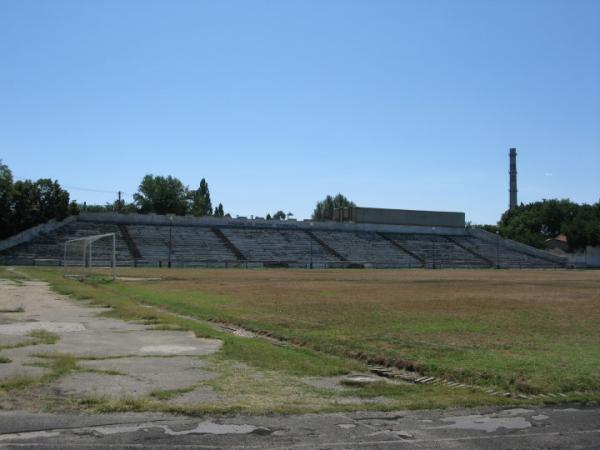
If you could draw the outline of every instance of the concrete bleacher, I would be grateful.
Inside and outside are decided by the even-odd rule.
[[[139,265],[146,264],[156,265],[159,261],[163,264],[168,262],[169,256],[169,246],[171,246],[171,262],[177,265],[190,265],[194,263],[236,261],[236,257],[209,227],[196,227],[137,225],[126,225],[128,232],[135,243],[142,257]]]
[[[222,228],[222,232],[241,252],[249,261],[258,261],[280,263],[299,263],[304,264],[312,262],[319,263],[335,262],[339,260],[328,252],[319,242],[311,238],[309,234],[301,230],[254,229],[234,228]]]
[[[315,230],[314,234],[319,238],[325,242],[348,261],[353,263],[374,264],[382,266],[411,267],[418,267],[422,266],[420,261],[408,253],[393,245],[381,236],[373,232],[343,232]]]
[[[433,234],[430,228],[381,226],[368,224],[353,225],[328,222],[305,223],[301,222],[177,217],[172,222],[164,216],[118,215],[86,214],[81,217],[71,218],[51,228],[47,227],[14,240],[15,244],[0,240],[0,264],[60,264],[63,258],[64,242],[70,239],[106,233],[116,233],[117,265],[156,266],[167,266],[169,259],[175,267],[214,266],[259,266],[278,265],[290,267],[308,267],[311,261],[315,267],[440,268],[542,268],[565,267],[560,259],[535,249],[479,231],[475,233],[465,229],[439,229]],[[94,260],[105,264],[111,259],[112,239],[96,241],[93,248]],[[77,261],[77,249],[67,258]]]
[[[116,254],[117,264],[129,264],[131,258],[129,250],[119,230],[118,226],[114,224],[81,222],[75,221],[53,231],[45,232],[28,242],[23,243],[0,252],[2,259],[5,263],[33,265],[40,264],[57,265],[64,259],[64,244],[67,240],[101,234],[116,233]],[[111,260],[112,250],[112,239],[103,239],[93,243],[93,254],[96,261],[104,263]],[[81,250],[75,243],[68,247],[67,258],[71,264],[78,264],[82,256]]]
[[[405,234],[385,234],[391,239],[407,250],[418,256],[424,262],[424,266],[430,268],[442,268],[446,267],[455,268],[481,268],[490,267],[490,262],[470,252],[449,239],[445,236],[441,235],[417,234],[407,233]]]
[[[494,266],[502,268],[549,268],[560,267],[561,265],[555,261],[532,255],[506,247],[500,238],[497,242],[488,241],[472,236],[457,236],[452,238],[457,242],[492,261]]]

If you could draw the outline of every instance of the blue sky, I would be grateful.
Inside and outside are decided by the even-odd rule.
[[[192,188],[205,176],[214,199],[235,215],[261,215],[281,208],[301,218],[309,217],[317,200],[340,191],[362,206],[463,211],[475,223],[495,223],[508,203],[508,148],[518,147],[519,202],[558,197],[592,203],[600,199],[600,1],[398,1],[151,1],[59,1],[1,0],[0,5],[0,156],[18,178],[52,177],[70,189],[72,198],[90,203],[113,201],[118,190],[133,194],[145,173],[177,176]]]

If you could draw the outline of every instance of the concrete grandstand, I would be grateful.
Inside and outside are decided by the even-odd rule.
[[[59,222],[51,221],[0,242],[0,263],[18,265],[63,265],[63,243],[69,239],[107,233],[116,233],[116,265],[147,267],[167,266],[170,262],[173,267],[218,267],[415,268],[556,268],[565,266],[565,259],[537,249],[491,234],[479,229],[446,224],[442,215],[439,227],[429,217],[427,225],[322,221],[277,221],[204,217],[101,213],[84,213]],[[113,245],[107,241],[94,247],[95,264],[108,265]]]

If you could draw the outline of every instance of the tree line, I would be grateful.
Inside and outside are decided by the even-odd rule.
[[[99,205],[88,205],[71,201],[68,191],[62,188],[58,182],[44,177],[35,181],[30,180],[14,181],[12,173],[8,166],[0,161],[0,240],[29,228],[46,222],[52,219],[61,220],[70,215],[78,215],[81,211],[90,212],[105,212],[109,211],[184,215],[226,217],[223,205],[219,203],[213,208],[209,186],[203,177],[197,189],[190,189],[175,177],[147,175],[142,179],[137,191],[133,196],[133,202],[129,204],[122,200],[116,200],[113,204]]]
[[[571,251],[583,249],[587,246],[600,246],[600,201],[594,204],[578,204],[566,199],[543,199],[545,200],[520,205],[504,213],[497,225],[480,226],[490,232],[497,232],[502,236],[539,248],[544,248],[547,240],[562,234],[566,236],[568,245]]]
[[[4,238],[36,225],[46,222],[51,219],[61,220],[69,215],[69,193],[60,187],[59,182],[46,178],[42,178],[35,181],[30,180],[14,181],[11,170],[0,159],[0,238]]]
[[[69,192],[61,187],[58,181],[47,178],[42,178],[35,181],[30,180],[14,181],[12,173],[8,166],[0,161],[0,239],[2,239],[52,219],[61,220],[70,215],[76,215],[82,212],[99,212],[146,213],[224,217],[231,217],[220,203],[213,207],[209,186],[206,180],[202,177],[197,189],[191,189],[174,176],[157,176],[150,174],[144,176],[133,198],[133,202],[128,203],[121,199],[104,205],[89,205],[70,200]],[[340,193],[333,197],[329,195],[323,200],[318,202],[312,216],[313,220],[332,220],[334,207],[355,205]],[[284,220],[293,218],[293,213],[279,210],[274,213],[265,215],[267,220]]]

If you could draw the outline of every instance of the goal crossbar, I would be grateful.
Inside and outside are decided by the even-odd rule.
[[[104,233],[106,234],[95,235],[71,239],[64,242],[64,252],[63,265],[65,269],[65,275],[66,277],[67,259],[67,251],[68,245],[78,242],[82,242],[82,246],[83,250],[82,255],[82,265],[85,269],[86,266],[92,267],[92,244],[97,241],[104,238],[112,237],[111,267],[112,271],[112,280],[116,279],[116,233]]]

